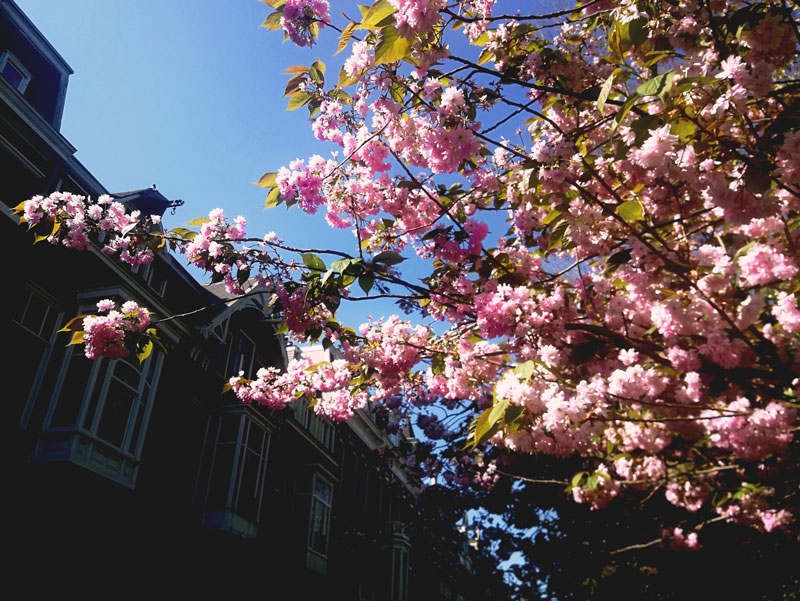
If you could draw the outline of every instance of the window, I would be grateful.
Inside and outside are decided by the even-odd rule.
[[[130,487],[134,486],[144,440],[164,355],[154,351],[141,365],[134,356],[121,360],[100,359],[94,362],[86,358],[81,347],[73,346],[66,355],[35,452],[34,460],[45,461],[67,460],[84,466]]]
[[[317,474],[314,474],[313,478],[310,508],[308,548],[312,551],[322,556],[327,556],[330,528],[333,486],[329,482]]]
[[[247,407],[236,407],[221,415],[211,417],[207,429],[204,455],[201,461],[197,500],[204,508],[202,523],[205,528],[215,530],[228,530],[246,538],[256,537],[261,510],[262,497],[270,437],[266,429]]]
[[[218,358],[218,374],[226,379],[230,377],[238,375],[240,371],[244,373],[244,377],[252,379],[260,366],[256,360],[256,346],[253,340],[244,332],[228,330],[225,338],[226,342],[225,346],[220,352]]]
[[[396,521],[392,522],[391,551],[392,556],[391,577],[391,601],[408,601],[409,560],[410,541],[406,533],[405,524],[401,522]]]
[[[49,361],[53,348],[53,336],[63,315],[53,299],[43,291],[35,288],[31,287],[19,297],[14,299],[10,323],[8,322],[9,334],[3,339],[13,341],[14,352],[7,355],[5,359],[8,374],[14,374],[14,378],[7,378],[5,384],[4,401],[0,406],[0,418],[27,425],[31,409],[30,405],[42,384],[45,368]]]
[[[292,403],[295,414],[295,420],[302,426],[328,450],[333,452],[335,439],[335,425],[326,419],[316,415],[306,399],[302,398],[297,400]]]
[[[158,261],[154,261],[145,265],[144,265],[141,274],[143,279],[154,292],[163,298],[168,282],[168,275],[165,268]]]
[[[23,95],[31,79],[31,75],[19,60],[7,50],[0,55],[0,72],[7,81]]]

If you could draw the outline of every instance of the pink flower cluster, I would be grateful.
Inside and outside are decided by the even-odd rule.
[[[301,209],[308,213],[315,213],[320,205],[324,204],[326,200],[323,194],[323,184],[326,177],[331,174],[336,165],[335,161],[331,160],[327,161],[320,156],[316,155],[309,159],[307,166],[303,160],[298,159],[289,164],[289,168],[282,167],[278,172],[276,180],[282,199],[286,202],[297,202]]]
[[[198,234],[193,237],[185,246],[180,247],[181,252],[185,253],[190,263],[202,269],[211,270],[222,275],[228,292],[232,294],[241,294],[245,292],[234,277],[235,273],[249,274],[250,267],[244,255],[233,244],[246,236],[246,221],[244,217],[238,215],[231,223],[227,220],[222,209],[215,209],[210,212],[209,216],[201,226]]]
[[[229,383],[236,396],[244,403],[257,403],[271,408],[282,409],[295,400],[303,396],[314,399],[313,408],[316,414],[335,421],[343,421],[352,417],[354,412],[366,406],[368,395],[365,391],[353,391],[348,388],[353,374],[344,360],[312,364],[307,357],[290,361],[286,371],[282,373],[277,368],[263,368],[258,370],[255,381],[246,380],[242,373],[230,379]]]
[[[446,0],[389,0],[390,4],[397,9],[395,16],[397,31],[405,37],[410,38],[416,35],[430,32],[439,20],[440,16],[439,12],[446,6]]]
[[[128,301],[122,304],[120,310],[115,309],[116,305],[113,300],[104,299],[97,303],[98,310],[106,315],[91,315],[83,319],[85,351],[86,357],[93,360],[105,357],[112,359],[121,359],[129,356],[129,351],[126,345],[126,338],[129,333],[141,333],[147,330],[150,323],[150,317],[148,311],[133,301]]]
[[[98,239],[102,236],[104,242],[100,248],[104,254],[113,255],[118,253],[122,260],[134,266],[151,262],[154,256],[152,250],[146,246],[132,245],[132,234],[143,234],[147,225],[160,223],[160,217],[155,215],[143,220],[139,211],[129,212],[125,206],[108,195],[102,195],[94,202],[84,196],[63,192],[55,192],[46,197],[36,196],[24,202],[21,208],[22,220],[28,223],[31,228],[50,228],[45,232],[47,241],[53,244],[60,244],[78,250],[88,250],[91,245],[90,237],[94,235]]]
[[[330,21],[328,0],[286,0],[283,9],[283,14],[281,18],[281,25],[292,42],[299,46],[310,46],[314,44],[315,38],[312,27],[316,24],[321,28]]]

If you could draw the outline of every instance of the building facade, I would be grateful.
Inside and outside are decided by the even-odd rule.
[[[221,390],[226,377],[243,370],[248,377],[264,366],[284,367],[295,349],[277,332],[280,318],[265,308],[267,290],[251,289],[248,298],[233,299],[216,284],[200,285],[169,252],[159,253],[152,264],[133,269],[96,251],[78,252],[34,242],[10,209],[33,195],[65,190],[93,197],[109,193],[74,156],[76,150],[58,131],[71,68],[12,0],[0,0],[0,164],[4,176],[0,202],[3,251],[7,257],[24,256],[25,261],[7,261],[3,327],[5,386],[0,412],[0,463],[6,487],[0,505],[7,520],[2,539],[14,557],[5,569],[10,577],[43,589],[76,580],[86,585],[107,581],[148,583],[157,577],[198,590],[219,586],[229,593],[260,587],[279,598],[318,595],[364,601],[475,598],[469,557],[454,529],[435,534],[416,525],[418,485],[384,451],[416,444],[408,431],[389,436],[378,426],[374,410],[364,411],[342,425],[319,419],[302,399],[283,412],[243,404]],[[72,317],[91,312],[99,299],[135,300],[159,316],[183,315],[158,326],[168,352],[155,351],[145,360],[87,360],[80,345],[67,346],[67,334],[57,332]],[[153,187],[112,194],[118,200],[147,214],[160,214],[176,205]],[[319,348],[301,351],[323,360],[326,352]]]

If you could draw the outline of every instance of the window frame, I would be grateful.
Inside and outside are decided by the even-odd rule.
[[[327,559],[330,543],[332,522],[334,485],[332,481],[324,477],[318,472],[314,472],[312,476],[311,489],[309,495],[309,515],[307,541],[306,544],[308,551],[322,558]],[[324,534],[324,549],[315,548],[313,536],[317,531],[315,527],[315,519],[317,506],[322,508],[321,530]],[[328,488],[328,501],[317,494],[317,482],[321,483]]]
[[[3,75],[3,78],[14,88],[22,94],[24,94],[32,78],[31,74],[22,62],[9,50],[4,50],[0,55],[0,75],[2,75],[7,65],[9,65],[19,73],[21,77],[20,82],[16,85]]]
[[[59,328],[64,318],[64,312],[58,301],[52,296],[31,282],[28,282],[23,291],[28,295],[22,304],[20,315],[12,316],[10,321],[27,335],[32,337],[42,348],[41,356],[27,396],[21,404],[22,410],[18,423],[23,428],[27,428],[33,411],[33,406],[41,388],[44,376],[54,351]],[[45,306],[45,311],[37,331],[31,328],[26,319],[34,299]],[[48,333],[46,328],[48,321],[52,322]]]
[[[69,461],[116,481],[130,488],[134,488],[165,356],[157,348],[141,363],[137,365],[135,354],[119,361],[106,358],[91,360],[84,358],[81,346],[70,346],[64,354],[31,461]],[[114,391],[120,385],[135,393],[130,398],[121,438],[118,443],[105,437],[100,428],[111,415],[108,409],[113,402]],[[80,367],[78,361],[90,361],[83,368],[88,367],[85,384],[74,390],[69,390],[64,386]],[[120,376],[123,369],[132,369],[137,380],[135,389]],[[67,411],[65,416],[57,411]]]
[[[194,502],[204,508],[200,526],[210,530],[227,530],[246,538],[255,538],[262,515],[263,498],[272,434],[271,430],[248,406],[234,406],[209,416],[195,485]],[[248,456],[247,452],[252,452],[258,460],[255,484],[255,516],[241,514],[242,500],[244,479]],[[210,499],[218,469],[223,470],[223,477],[226,481],[225,501],[218,506]],[[222,440],[224,420],[231,418],[238,419],[235,438],[231,440]],[[221,447],[233,446],[233,456],[223,465],[219,459]],[[250,446],[254,430],[261,435],[260,450]]]

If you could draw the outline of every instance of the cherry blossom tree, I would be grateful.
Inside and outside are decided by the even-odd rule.
[[[642,543],[697,550],[704,544],[701,529],[709,523],[734,523],[765,532],[798,533],[797,396],[800,385],[800,325],[798,259],[800,239],[800,103],[798,5],[787,2],[593,0],[546,14],[523,14],[494,0],[380,0],[354,14],[334,14],[325,0],[262,0],[272,8],[263,25],[301,46],[313,46],[319,34],[338,34],[343,66],[332,76],[321,60],[287,69],[288,110],[306,108],[323,153],[264,174],[257,183],[268,191],[266,205],[323,214],[329,226],[353,231],[353,249],[293,248],[274,235],[247,237],[244,218],[229,219],[222,210],[166,233],[110,199],[91,201],[63,193],[30,199],[17,209],[42,239],[80,249],[89,247],[92,233],[103,232],[102,250],[135,265],[167,245],[239,295],[253,278],[274,290],[271,305],[285,316],[283,331],[296,342],[320,341],[343,357],[324,365],[293,362],[285,372],[264,368],[252,382],[232,373],[229,385],[241,401],[280,409],[302,395],[319,396],[316,412],[340,421],[371,402],[387,413],[410,410],[427,441],[406,459],[408,468],[439,482],[490,489],[506,478],[551,488],[592,509],[659,501]],[[137,336],[140,353],[153,333],[136,306],[72,324],[76,336],[100,341],[86,346],[92,355],[119,353],[122,338]],[[349,328],[336,319],[340,303],[393,298],[405,313]],[[403,276],[402,263],[427,269],[421,281]]]

